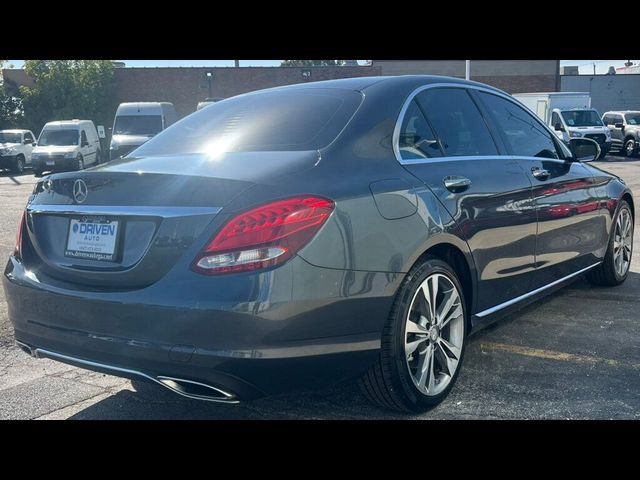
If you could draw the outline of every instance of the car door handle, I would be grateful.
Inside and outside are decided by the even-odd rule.
[[[531,170],[533,176],[537,179],[542,181],[546,180],[550,177],[550,173],[548,170],[539,168],[540,167],[532,167]]]
[[[465,177],[461,176],[448,176],[443,179],[444,186],[450,191],[454,193],[460,192],[468,189],[471,184],[471,180]]]

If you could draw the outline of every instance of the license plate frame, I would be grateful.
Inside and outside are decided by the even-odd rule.
[[[122,233],[124,226],[124,222],[120,219],[115,219],[102,216],[74,216],[69,219],[64,249],[64,257],[80,260],[88,260],[101,262],[114,263],[120,261],[121,248],[120,248]],[[93,243],[85,239],[73,239],[72,235],[82,235],[80,224],[99,225],[97,234],[93,229],[91,233],[84,232],[85,235],[101,236],[110,229],[102,230],[102,225],[109,226],[114,226],[114,232],[110,239],[105,243],[98,240]],[[87,248],[93,248],[93,250],[87,249],[78,249],[78,240],[87,244]],[[74,225],[78,226],[77,232],[73,232]],[[72,240],[74,241],[74,248],[70,248]]]

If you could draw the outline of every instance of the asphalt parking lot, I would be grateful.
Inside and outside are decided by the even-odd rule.
[[[223,405],[184,399],[158,386],[86,371],[48,360],[34,360],[15,346],[3,293],[0,288],[0,419],[367,419],[390,418],[457,419],[640,419],[640,286],[640,258],[635,254],[627,283],[617,288],[594,288],[583,279],[507,318],[469,339],[463,367],[454,390],[440,406],[418,417],[397,416],[370,406],[354,385],[345,385],[326,391],[274,397],[237,405]],[[14,245],[15,231],[22,209],[36,179],[29,173],[15,177],[0,172],[0,262],[3,266]],[[605,160],[594,164],[622,177],[640,200],[640,158],[630,159],[609,155]],[[638,252],[640,236],[636,233],[634,249]]]

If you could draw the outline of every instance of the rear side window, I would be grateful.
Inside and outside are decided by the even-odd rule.
[[[362,101],[362,94],[356,91],[337,89],[310,88],[295,90],[270,91],[238,96],[218,102],[194,113],[165,130],[136,150],[136,156],[195,153],[217,154],[226,152],[315,150],[325,147],[333,141],[347,124]]]
[[[424,91],[417,95],[417,100],[440,142],[446,156],[463,156],[494,155],[498,154],[496,146],[485,122],[477,107],[466,90],[458,88],[436,88]]]
[[[501,97],[484,92],[477,92],[503,136],[513,155],[530,157],[559,158],[552,136],[535,117],[516,104]]]
[[[408,160],[438,157],[442,157],[442,152],[438,143],[432,131],[418,105],[414,100],[410,104],[405,113],[399,136],[399,147],[400,155],[403,160]]]

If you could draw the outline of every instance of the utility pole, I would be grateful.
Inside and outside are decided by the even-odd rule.
[[[204,74],[206,74],[206,76],[208,84],[208,97],[206,98],[211,98],[212,96],[212,73],[214,72],[208,71]]]
[[[465,78],[466,80],[470,80],[470,60],[466,60],[465,63]]]
[[[235,66],[235,67],[239,67],[240,66],[239,61],[239,60],[234,60]]]
[[[594,61],[593,66],[593,74],[596,75],[596,64]]]

